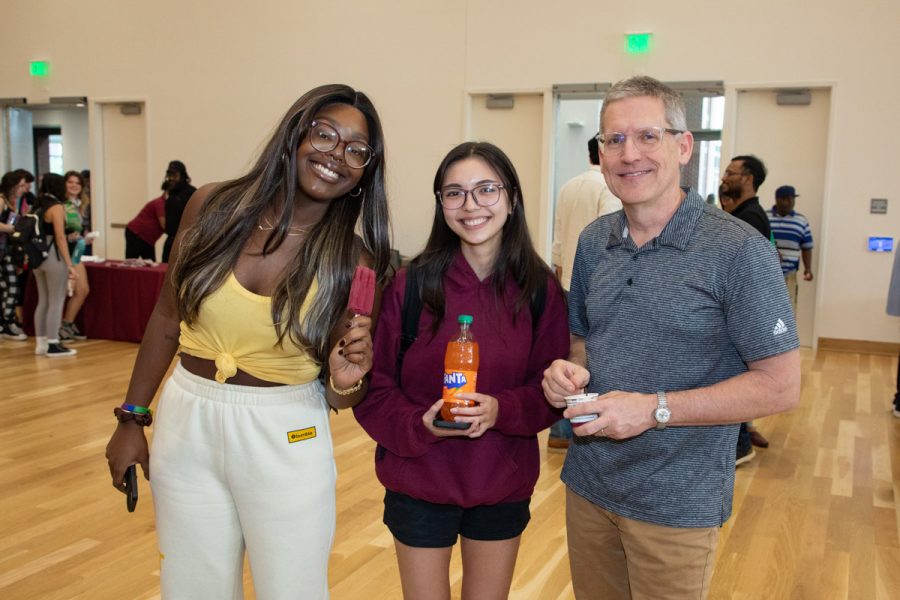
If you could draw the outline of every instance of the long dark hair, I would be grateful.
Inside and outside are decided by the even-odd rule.
[[[5,199],[11,201],[15,199],[11,197],[22,178],[22,177],[13,171],[11,171],[4,174],[0,180],[0,194]]]
[[[435,212],[430,236],[422,253],[412,260],[412,265],[419,274],[420,294],[424,305],[430,309],[435,318],[432,328],[432,334],[436,332],[445,314],[445,297],[443,287],[443,276],[451,264],[460,244],[460,237],[447,225],[438,195],[448,169],[456,162],[472,157],[482,160],[497,173],[509,197],[511,212],[503,226],[500,248],[492,269],[494,291],[498,298],[503,298],[507,279],[511,276],[521,290],[513,306],[514,319],[523,306],[530,304],[546,286],[551,271],[534,249],[525,220],[524,201],[518,176],[512,162],[500,148],[487,142],[466,142],[457,146],[448,153],[438,168],[434,178],[433,189],[435,200]]]
[[[298,187],[296,153],[316,115],[329,104],[345,104],[355,107],[365,116],[369,132],[369,144],[376,152],[358,184],[362,191],[356,196],[349,194],[330,201],[324,216],[310,231],[300,250],[287,265],[285,277],[277,284],[272,297],[272,318],[281,343],[286,335],[295,344],[308,349],[317,361],[323,362],[327,356],[330,331],[345,309],[353,273],[363,249],[372,255],[377,279],[383,284],[388,274],[390,256],[387,201],[384,186],[384,142],[381,124],[376,109],[365,94],[345,85],[324,85],[302,95],[286,113],[255,164],[246,175],[224,183],[212,192],[202,209],[196,224],[184,233],[178,260],[172,269],[180,317],[189,324],[196,318],[203,299],[221,286],[234,267],[243,248],[267,207],[282,198],[275,227],[263,245],[262,255],[273,252],[286,238],[293,218],[294,202]],[[316,300],[301,319],[301,308],[315,277],[318,284]],[[359,219],[362,240],[353,233]]]
[[[54,203],[54,201],[61,203],[65,201],[66,196],[65,177],[55,173],[45,173],[42,177],[37,203],[39,207],[44,208]]]

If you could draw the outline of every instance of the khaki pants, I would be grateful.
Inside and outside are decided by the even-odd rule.
[[[575,596],[578,600],[636,599],[696,600],[707,598],[713,570],[719,527],[701,528],[680,528],[661,526],[625,518],[605,510],[567,489],[566,512],[569,559]]]
[[[797,310],[798,288],[797,275],[798,271],[793,271],[784,275],[784,278],[788,292],[795,314]]]

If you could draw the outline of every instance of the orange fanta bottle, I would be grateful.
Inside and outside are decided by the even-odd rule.
[[[458,319],[459,327],[458,335],[448,343],[445,358],[445,362],[442,397],[444,402],[441,409],[441,418],[446,421],[455,421],[455,416],[449,410],[455,407],[468,407],[475,406],[475,401],[454,398],[457,393],[470,392],[476,392],[477,371],[479,364],[479,347],[473,336],[471,329],[473,317],[469,315],[460,315]]]

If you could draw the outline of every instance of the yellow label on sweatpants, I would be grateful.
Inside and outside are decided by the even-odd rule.
[[[316,430],[315,426],[303,429],[291,431],[287,433],[288,441],[289,443],[293,443],[317,437]]]

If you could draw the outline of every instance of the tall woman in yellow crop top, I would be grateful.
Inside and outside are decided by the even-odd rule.
[[[165,287],[146,329],[125,402],[116,412],[120,422],[106,449],[113,485],[121,490],[126,467],[139,462],[151,484],[157,520],[163,598],[221,599],[242,598],[242,563],[245,547],[250,560],[256,595],[260,600],[328,597],[327,566],[335,524],[335,470],[329,425],[329,408],[349,408],[363,399],[372,362],[372,318],[347,311],[350,283],[357,264],[373,267],[377,275],[376,308],[389,263],[388,222],[384,183],[383,135],[378,114],[366,95],[344,85],[327,85],[306,93],[289,109],[250,172],[235,180],[201,187],[189,201],[173,249]],[[143,432],[146,410],[180,346],[180,360],[163,388],[155,421],[152,455]]]

